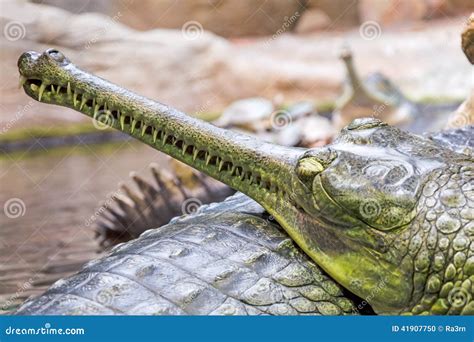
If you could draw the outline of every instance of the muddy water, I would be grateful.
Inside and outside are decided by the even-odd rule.
[[[156,162],[166,168],[167,162],[163,155],[144,145],[131,141],[125,141],[112,145],[104,146],[80,145],[65,149],[35,152],[34,155],[21,153],[1,155],[0,168],[0,314],[12,309],[31,295],[38,295],[54,281],[76,271],[86,262],[101,255],[99,248],[94,238],[93,223],[95,213],[101,201],[118,189],[117,184],[122,181],[129,181],[129,172],[135,170],[143,174],[149,173],[146,169],[150,162]]]

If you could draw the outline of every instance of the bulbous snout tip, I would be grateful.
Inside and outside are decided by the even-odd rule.
[[[19,58],[17,64],[20,71],[20,73],[25,66],[30,64],[39,58],[40,54],[38,52],[32,51],[28,51],[23,53],[22,53]]]

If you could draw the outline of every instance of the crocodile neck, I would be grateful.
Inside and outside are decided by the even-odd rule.
[[[474,283],[474,258],[470,244],[474,230],[472,223],[473,211],[466,203],[468,199],[463,195],[467,192],[467,187],[472,187],[472,167],[466,161],[465,165],[458,165],[434,172],[425,185],[418,205],[423,208],[407,232],[394,242],[397,248],[404,251],[404,257],[399,260],[400,265],[407,263],[413,268],[413,274],[412,305],[411,314],[434,314],[438,315],[451,314],[474,314],[474,302],[472,296],[472,287]]]
[[[354,100],[360,104],[369,103],[371,102],[364,85],[360,77],[355,69],[353,59],[351,55],[347,55],[342,58],[345,64],[346,68],[347,77],[350,83],[350,87]]]

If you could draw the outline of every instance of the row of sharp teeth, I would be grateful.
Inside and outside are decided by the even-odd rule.
[[[130,132],[132,135],[137,127],[141,128],[141,135],[150,134],[154,143],[161,139],[162,146],[167,144],[181,149],[183,157],[186,153],[192,156],[193,161],[200,159],[204,161],[206,166],[211,165],[215,166],[220,173],[222,170],[230,172],[231,176],[240,177],[240,181],[248,181],[250,185],[254,184],[271,192],[279,193],[287,199],[291,200],[286,192],[281,189],[272,182],[268,182],[264,180],[260,176],[249,171],[245,171],[243,167],[234,165],[232,162],[226,161],[219,157],[215,156],[204,150],[200,150],[194,146],[186,143],[182,140],[178,139],[172,135],[147,125],[140,121],[122,114],[119,110],[111,109],[106,102],[99,104],[94,97],[89,98],[83,93],[79,93],[72,89],[71,85],[68,81],[66,88],[66,92],[68,96],[72,97],[73,106],[82,112],[84,106],[93,110],[93,118],[97,120],[100,113],[106,113],[110,118],[119,119],[121,130],[125,131],[126,120],[130,127]],[[58,85],[47,84],[43,81],[39,87],[35,84],[30,84],[31,89],[38,92],[38,100],[40,101],[48,86],[51,88],[49,93],[58,95],[61,91],[62,87]],[[20,75],[20,86],[23,86],[27,79]],[[92,107],[85,105],[90,100],[92,100]],[[151,128],[151,134],[149,129],[147,128]]]
[[[35,92],[38,91],[38,101],[41,101],[42,97],[45,92],[47,87],[49,86],[51,90],[51,91],[46,93],[54,94],[58,95],[62,89],[62,87],[58,85],[56,86],[52,84],[48,84],[42,81],[40,86],[39,86],[35,84],[30,84],[30,88]],[[20,89],[28,80],[27,78],[21,75],[20,74],[19,84]],[[67,94],[70,95],[72,94],[71,86],[69,82],[68,81],[67,88]],[[73,97],[76,105],[78,93],[74,92]]]

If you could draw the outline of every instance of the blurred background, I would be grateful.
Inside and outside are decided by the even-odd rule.
[[[174,0],[89,0],[4,1],[0,3],[1,36],[0,63],[0,183],[0,312],[8,312],[29,296],[41,292],[55,280],[79,269],[83,263],[103,253],[98,245],[93,226],[102,214],[99,209],[111,203],[120,182],[129,182],[128,173],[133,170],[149,178],[148,164],[153,161],[171,172],[175,169],[161,154],[118,133],[92,123],[90,119],[74,111],[35,102],[18,88],[17,59],[23,51],[57,48],[79,67],[141,94],[220,125],[247,131],[265,139],[288,145],[317,146],[327,143],[340,127],[331,112],[341,104],[341,95],[348,83],[344,64],[339,58],[342,50],[351,51],[356,69],[362,78],[375,73],[381,76],[403,94],[405,103],[417,114],[411,120],[400,122],[400,126],[418,133],[472,123],[472,115],[452,116],[459,104],[473,94],[474,73],[461,48],[461,33],[474,6],[471,0],[198,0],[194,1]],[[368,109],[368,116],[379,116],[390,104],[383,102]]]

